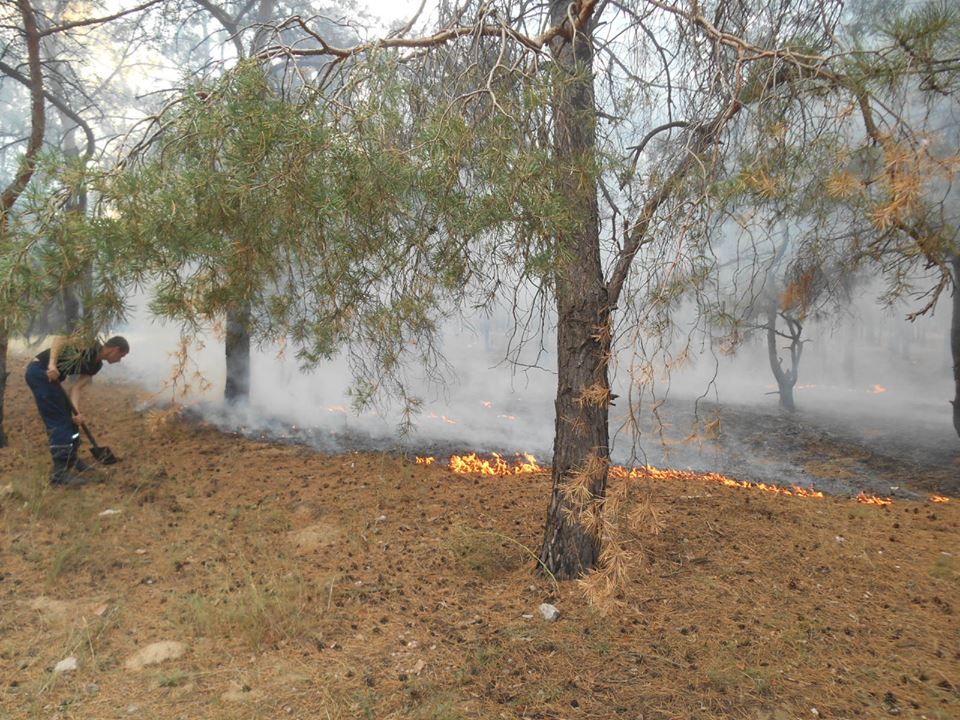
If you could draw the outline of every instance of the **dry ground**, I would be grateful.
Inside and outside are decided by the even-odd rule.
[[[621,606],[604,613],[585,602],[577,585],[535,576],[530,552],[538,548],[549,491],[549,477],[477,478],[383,454],[319,455],[302,448],[251,441],[181,421],[150,430],[148,419],[136,414],[137,388],[98,383],[90,390],[87,414],[123,462],[102,474],[103,482],[73,490],[53,489],[45,482],[49,464],[42,428],[18,369],[11,377],[6,410],[11,444],[0,455],[0,718],[405,718],[426,720],[552,718],[740,718],[754,720],[805,718],[960,718],[960,503],[898,502],[888,507],[862,506],[846,498],[797,499],[697,482],[647,482],[648,491],[666,526],[658,536],[638,538],[646,557],[623,594]],[[124,666],[138,649],[164,639],[185,643],[185,654],[139,671]],[[536,610],[545,601],[558,605],[563,617],[550,624]],[[53,667],[69,655],[78,658],[76,671],[54,674]]]

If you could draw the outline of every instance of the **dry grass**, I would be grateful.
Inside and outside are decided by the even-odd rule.
[[[637,555],[620,568],[628,580],[613,591],[618,605],[606,614],[587,603],[576,583],[556,585],[533,572],[551,485],[547,476],[480,479],[383,455],[320,456],[306,450],[249,441],[174,420],[147,433],[144,419],[127,410],[97,429],[124,461],[105,473],[104,482],[75,491],[52,490],[46,483],[47,456],[29,444],[44,436],[21,381],[13,377],[6,411],[13,445],[0,455],[0,526],[0,718],[407,718],[414,720],[557,718],[734,718],[746,720],[821,718],[955,718],[960,716],[960,506],[899,502],[886,508],[860,506],[848,500],[787,498],[698,483],[637,482],[609,520]],[[139,672],[124,670],[124,662],[135,650],[160,639],[185,642],[186,655]],[[109,393],[119,394],[133,408],[135,389],[99,385],[89,402],[91,417],[104,418]],[[558,605],[563,617],[553,624],[542,620],[536,607],[544,601]],[[54,676],[52,666],[69,655],[78,657],[78,671]]]

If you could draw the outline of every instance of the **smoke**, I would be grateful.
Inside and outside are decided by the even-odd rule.
[[[443,350],[456,374],[442,388],[413,377],[414,390],[424,402],[411,435],[399,436],[400,411],[391,405],[356,413],[349,392],[352,381],[346,361],[340,357],[310,372],[301,371],[291,348],[268,347],[253,351],[251,363],[252,388],[249,406],[234,408],[223,405],[224,352],[222,339],[211,331],[190,346],[186,375],[178,382],[190,384],[189,393],[177,399],[201,417],[225,429],[295,437],[328,451],[401,447],[412,452],[530,452],[549,463],[554,434],[555,357],[549,337],[545,353],[520,355],[522,370],[505,362],[510,324],[507,318],[448,324],[443,335]],[[883,310],[866,291],[842,317],[808,322],[804,330],[805,344],[795,395],[798,411],[788,422],[794,427],[813,427],[867,446],[889,449],[894,441],[904,446],[903,452],[952,452],[956,444],[951,422],[952,377],[950,364],[948,312],[906,323],[904,309]],[[655,396],[641,404],[639,442],[628,428],[628,373],[620,371],[614,378],[614,392],[621,397],[611,411],[614,461],[629,464],[641,462],[700,470],[720,470],[736,476],[807,485],[814,479],[795,463],[764,461],[745,448],[737,434],[762,432],[763,426],[782,422],[764,336],[760,332],[731,355],[714,354],[706,340],[699,355],[659,379]],[[179,332],[175,326],[150,321],[141,302],[124,331],[133,348],[119,375],[158,392],[160,403],[173,396],[171,376],[178,363]],[[721,417],[722,443],[710,435],[711,421]],[[655,417],[651,410],[666,396]]]
[[[518,371],[503,360],[507,352],[507,327],[505,321],[478,320],[474,326],[450,322],[443,333],[443,352],[454,371],[445,385],[432,384],[415,372],[411,375],[412,392],[424,401],[410,436],[400,436],[401,411],[387,400],[375,408],[356,412],[350,392],[353,380],[345,357],[339,357],[311,371],[301,370],[293,348],[267,347],[252,350],[250,404],[231,408],[222,402],[225,371],[223,338],[210,330],[187,345],[186,373],[173,382],[178,367],[181,336],[177,325],[150,321],[142,298],[133,301],[135,309],[122,332],[131,343],[132,351],[118,377],[136,382],[155,393],[159,404],[174,399],[198,415],[222,428],[290,435],[294,426],[304,439],[328,451],[388,447],[515,452],[535,451],[540,458],[548,457],[553,439],[553,395],[555,391],[555,357],[547,354],[540,366]],[[190,390],[182,395],[185,382]]]

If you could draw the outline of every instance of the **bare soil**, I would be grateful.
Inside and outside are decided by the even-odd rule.
[[[184,419],[164,423],[134,410],[146,399],[138,388],[98,381],[89,392],[87,414],[101,438],[123,461],[98,472],[100,481],[74,490],[49,487],[46,437],[19,372],[10,376],[6,412],[10,447],[0,451],[0,718],[406,718],[423,720],[561,718],[786,720],[796,718],[959,718],[960,708],[960,504],[898,499],[886,507],[862,505],[846,497],[793,498],[699,481],[643,481],[643,493],[660,512],[663,530],[633,539],[645,561],[635,564],[614,608],[591,607],[577,583],[555,583],[534,570],[551,483],[547,475],[495,478],[455,475],[438,463],[425,468],[400,455],[367,452],[325,455],[306,448],[253,440]],[[134,653],[160,640],[183,643],[184,654],[137,670],[126,667]],[[843,454],[811,447],[814,472]],[[557,605],[562,617],[549,623],[537,611],[543,601]],[[78,669],[55,674],[54,665],[72,655]],[[925,478],[905,478],[922,490]]]

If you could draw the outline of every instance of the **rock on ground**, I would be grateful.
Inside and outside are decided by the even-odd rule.
[[[548,603],[544,603],[539,606],[539,611],[546,620],[551,621],[556,621],[560,616],[559,610],[554,606]]]
[[[77,669],[78,665],[77,657],[70,656],[60,661],[54,666],[53,671],[56,674],[73,671]]]

